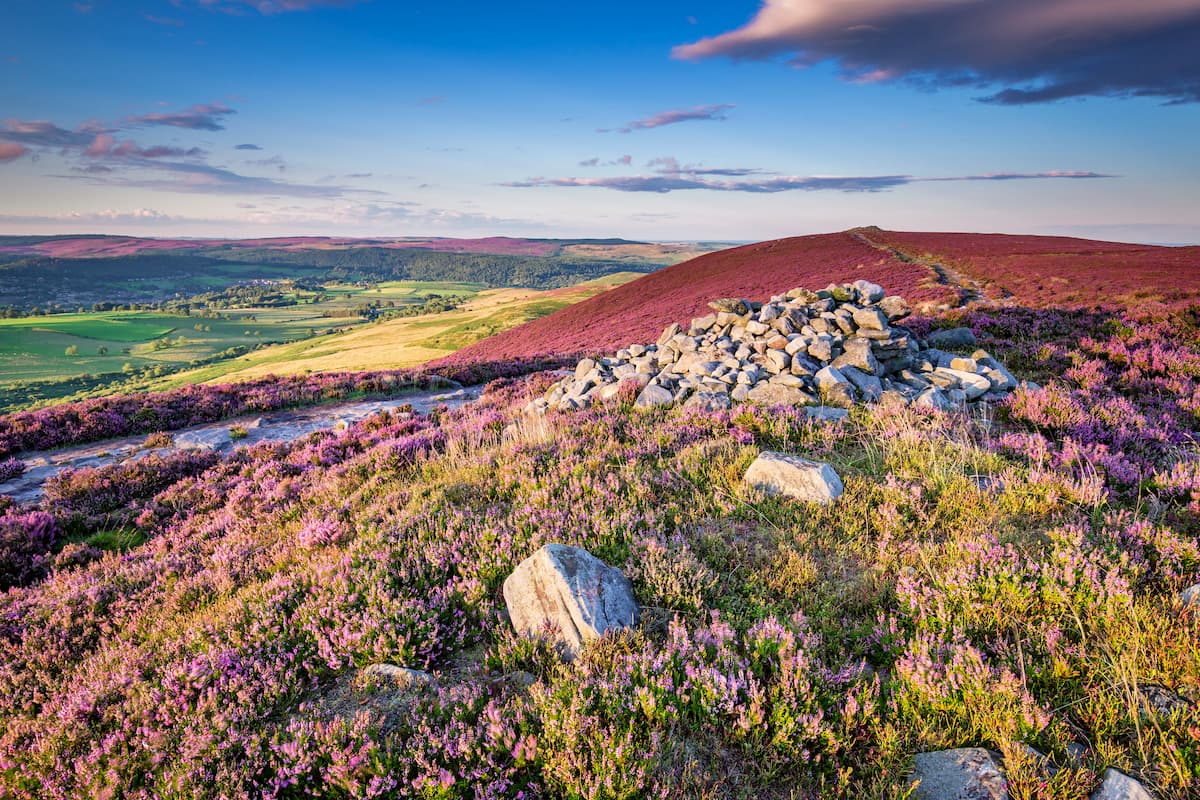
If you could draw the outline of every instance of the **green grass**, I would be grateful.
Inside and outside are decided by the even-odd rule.
[[[253,348],[259,345],[295,342],[365,324],[353,309],[365,303],[380,303],[382,311],[421,303],[432,294],[472,297],[484,288],[480,283],[393,281],[370,287],[334,283],[326,288],[328,298],[318,303],[302,303],[288,307],[218,309],[219,319],[204,318],[197,312],[189,315],[151,311],[91,312],[0,320],[0,390],[15,388],[22,383],[63,382],[60,395],[54,386],[47,385],[41,393],[46,398],[69,395],[79,390],[78,381],[86,376],[112,376],[158,368],[172,372],[195,362],[207,361],[232,348]],[[204,372],[215,377],[223,372],[219,367]]]

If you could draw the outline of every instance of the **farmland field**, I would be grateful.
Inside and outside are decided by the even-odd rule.
[[[243,356],[167,377],[155,383],[149,388],[163,390],[189,383],[245,380],[271,375],[291,375],[312,372],[330,372],[395,369],[413,366],[446,356],[461,348],[500,332],[547,315],[641,276],[636,273],[621,273],[568,288],[548,291],[505,289],[482,291],[462,307],[445,313],[387,320],[342,332],[261,349]]]
[[[267,345],[297,342],[362,326],[368,321],[354,310],[365,304],[377,304],[381,312],[421,304],[430,296],[472,298],[484,287],[477,283],[394,281],[367,287],[350,284],[328,284],[317,302],[310,297],[288,306],[209,309],[204,314],[154,311],[107,311],[0,319],[0,395],[26,396],[32,384],[34,399],[68,396],[81,388],[79,381],[142,375],[154,378],[197,363],[219,360]]]

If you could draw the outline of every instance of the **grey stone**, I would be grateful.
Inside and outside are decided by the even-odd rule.
[[[790,357],[782,350],[769,350],[766,354],[766,360],[764,365],[771,373],[778,373],[787,370],[790,364]]]
[[[1196,584],[1185,589],[1179,594],[1179,602],[1185,609],[1194,610],[1200,610],[1200,584]]]
[[[859,327],[857,328],[883,332],[889,328],[888,320],[884,313],[877,307],[872,306],[859,309],[853,312],[854,323]]]
[[[872,282],[865,280],[858,280],[853,283],[853,287],[856,291],[859,302],[866,304],[874,304],[879,302],[884,299],[886,293],[882,287]]]
[[[869,402],[878,402],[882,396],[883,388],[880,378],[868,374],[852,366],[844,366],[838,371],[855,386],[864,401]]]
[[[911,796],[916,800],[1009,800],[1007,782],[1001,770],[998,756],[985,748],[960,748],[917,754],[913,760],[913,769],[909,781],[916,784]]]
[[[814,378],[820,397],[827,405],[846,408],[850,407],[855,401],[855,389],[848,379],[836,367],[827,366],[817,372]]]
[[[645,387],[635,401],[635,406],[642,407],[649,407],[672,404],[674,398],[671,392],[665,388],[661,386],[650,384]]]
[[[551,626],[570,657],[577,655],[584,643],[601,636],[608,631],[632,626],[636,623],[640,610],[630,583],[619,570],[606,564],[585,550],[561,544],[547,544],[520,564],[503,583],[503,594],[512,624],[520,634],[537,634]]]
[[[780,495],[806,502],[815,502],[823,505],[833,503],[843,494],[843,483],[830,465],[801,458],[796,456],[770,451],[763,451],[747,470],[743,480],[749,487],[770,495]]]
[[[842,420],[848,417],[850,412],[846,409],[827,406],[815,406],[806,408],[806,415],[811,419],[824,422],[833,422]]]
[[[949,367],[955,370],[977,374],[979,371],[979,366],[975,359],[967,357],[956,357],[950,360]]]
[[[740,316],[749,314],[751,310],[749,303],[743,299],[737,298],[724,298],[708,302],[708,307],[718,312],[724,312]]]
[[[1090,800],[1154,800],[1154,796],[1139,782],[1127,775],[1113,768],[1108,768],[1103,775],[1101,784],[1090,796]]]
[[[976,337],[970,328],[961,327],[957,328],[933,331],[924,339],[929,347],[943,349],[960,349],[975,348],[977,344]]]
[[[692,331],[707,331],[715,325],[717,320],[717,315],[713,314],[709,314],[692,320],[691,327]]]
[[[746,399],[752,401],[772,405],[782,405],[805,406],[812,405],[816,402],[810,395],[798,388],[768,381],[761,381],[748,391]]]
[[[377,663],[367,666],[362,670],[362,674],[380,683],[386,683],[398,689],[407,689],[434,683],[434,677],[425,671],[411,669],[384,663]]]
[[[590,358],[585,358],[578,363],[574,373],[575,378],[578,380],[585,378],[596,366],[596,362]]]
[[[746,332],[753,336],[762,336],[771,330],[770,326],[756,320],[752,320],[746,323],[745,328]]]
[[[911,307],[903,297],[897,296],[889,296],[881,300],[878,305],[890,322],[894,322],[905,318],[911,315],[912,311]]]
[[[880,363],[873,353],[870,340],[855,338],[850,338],[845,341],[843,354],[833,361],[833,366],[839,368],[843,366],[851,366],[873,375],[881,374],[881,367]]]

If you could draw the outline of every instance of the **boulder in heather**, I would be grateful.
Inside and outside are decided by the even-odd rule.
[[[1090,796],[1090,800],[1154,800],[1154,796],[1138,781],[1115,769],[1109,768],[1104,772],[1101,784]]]
[[[668,390],[662,386],[650,384],[645,387],[635,401],[635,405],[639,407],[649,407],[672,404],[675,396]]]
[[[911,306],[903,297],[892,295],[884,298],[878,305],[890,322],[895,322],[910,316],[912,312]]]
[[[600,637],[607,631],[628,627],[636,623],[640,610],[630,583],[619,570],[608,565],[583,549],[560,544],[548,544],[523,561],[503,583],[503,594],[512,624],[519,633],[536,634],[551,628],[571,659],[578,654],[584,642]]]
[[[770,495],[780,495],[805,502],[813,502],[824,505],[832,503],[842,495],[844,489],[840,478],[830,465],[787,454],[764,450],[748,469],[743,479],[745,484],[754,489]]]
[[[1200,584],[1196,584],[1182,591],[1179,596],[1179,601],[1185,609],[1195,611],[1200,611]]]
[[[933,331],[925,338],[925,342],[929,347],[949,350],[974,348],[978,345],[975,335],[970,328],[960,327]]]
[[[382,683],[398,689],[407,689],[432,684],[434,680],[433,676],[421,670],[416,670],[385,663],[378,663],[370,665],[363,669],[362,674],[372,679],[378,683]]]
[[[1006,780],[1001,769],[998,756],[985,748],[960,748],[918,754],[914,757],[910,783],[916,784],[911,796],[917,800],[1008,800],[1009,796]]]

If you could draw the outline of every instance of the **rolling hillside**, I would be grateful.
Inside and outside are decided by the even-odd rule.
[[[791,286],[821,288],[831,283],[865,278],[883,285],[889,292],[906,296],[920,311],[959,306],[977,301],[1034,307],[1075,306],[1150,300],[1178,303],[1200,298],[1200,247],[1177,248],[1111,243],[1069,238],[984,234],[904,233],[865,228],[838,233],[781,239],[708,254],[654,273],[605,294],[467,347],[434,365],[539,355],[612,350],[629,343],[653,341],[670,321],[684,322],[705,312],[708,299],[725,296],[761,299]]]

